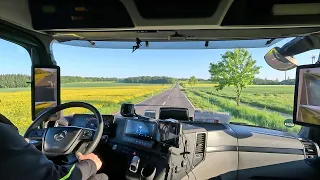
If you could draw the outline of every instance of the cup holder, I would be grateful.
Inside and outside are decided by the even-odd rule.
[[[148,164],[143,168],[142,167],[141,174],[141,180],[153,180],[155,176],[156,171],[156,167],[152,165]]]

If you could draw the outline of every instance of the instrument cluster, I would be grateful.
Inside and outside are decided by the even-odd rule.
[[[98,126],[98,121],[94,115],[92,114],[74,114],[72,120],[70,123],[71,126],[75,126],[85,128],[94,129],[92,130],[97,130]],[[114,121],[114,116],[112,115],[103,115],[102,118],[103,116],[104,125],[104,129],[106,129],[110,127],[110,126]]]

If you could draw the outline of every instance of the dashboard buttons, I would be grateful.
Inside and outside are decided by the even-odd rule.
[[[105,142],[108,142],[108,135],[102,135],[102,136],[101,140]]]
[[[177,165],[175,168],[175,173],[179,173],[181,170]]]
[[[124,138],[123,136],[123,141],[134,144],[141,146],[148,147],[146,148],[151,148],[153,146],[153,142],[149,141],[147,141],[143,140],[130,137],[126,136]]]
[[[84,129],[86,130],[83,130],[82,134],[82,138],[85,139],[91,139],[93,136],[93,134],[91,130],[90,130]]]
[[[182,161],[181,164],[182,169],[183,167],[187,167],[185,166],[187,165],[185,161]]]
[[[116,144],[112,146],[112,150],[116,150],[117,149],[117,145]]]

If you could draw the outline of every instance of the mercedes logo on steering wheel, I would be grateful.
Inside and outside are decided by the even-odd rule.
[[[55,134],[54,133],[54,138],[56,141],[60,141],[64,139],[66,137],[67,133],[67,132],[68,131],[64,130],[59,132]]]

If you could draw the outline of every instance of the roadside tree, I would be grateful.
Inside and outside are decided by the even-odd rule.
[[[251,54],[245,49],[236,49],[233,51],[227,51],[221,55],[221,61],[214,63],[210,63],[209,72],[211,75],[211,81],[218,82],[218,86],[216,86],[216,90],[222,90],[226,86],[234,86],[236,90],[236,101],[238,106],[240,105],[240,101],[242,90],[248,86],[246,85],[252,84],[255,75],[259,74],[260,67],[256,65],[256,60],[253,60]]]

